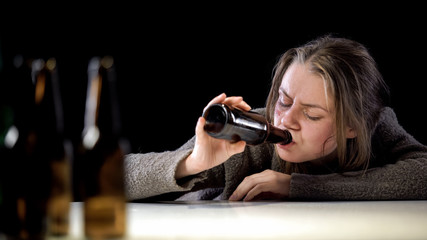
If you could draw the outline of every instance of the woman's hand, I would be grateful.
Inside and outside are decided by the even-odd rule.
[[[175,177],[178,179],[187,176],[199,173],[200,172],[214,167],[224,162],[233,155],[242,152],[247,144],[244,141],[232,142],[228,140],[214,138],[208,135],[204,130],[205,120],[202,116],[198,120],[195,131],[196,137],[194,149],[187,159],[179,163]],[[247,111],[248,111],[252,108],[245,102],[244,102],[242,97],[228,97],[223,93],[211,100],[205,108],[205,109],[212,104],[221,103]]]
[[[254,174],[247,177],[242,181],[230,197],[229,200],[235,201],[243,199],[243,201],[260,200],[281,200],[287,198],[289,194],[290,182],[291,176],[287,174],[282,173],[267,169],[260,173]]]

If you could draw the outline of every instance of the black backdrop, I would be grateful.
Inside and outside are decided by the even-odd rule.
[[[223,92],[229,95],[241,95],[253,107],[263,107],[268,93],[273,67],[279,55],[288,49],[304,43],[320,35],[331,33],[356,40],[366,45],[376,60],[380,70],[391,89],[391,104],[404,128],[422,143],[427,144],[427,129],[424,118],[426,113],[424,88],[426,76],[425,18],[415,12],[397,8],[395,12],[376,16],[376,11],[360,11],[353,14],[321,11],[319,16],[307,20],[307,13],[298,8],[299,13],[290,15],[288,11],[274,7],[259,10],[255,7],[250,11],[242,11],[237,8],[225,11],[188,10],[184,12],[159,8],[122,12],[101,12],[93,16],[89,13],[82,15],[77,10],[71,15],[46,19],[29,18],[9,24],[3,22],[0,34],[0,45],[4,68],[8,67],[15,53],[35,57],[56,57],[60,76],[67,136],[74,141],[78,141],[83,125],[83,115],[86,90],[86,71],[88,60],[93,56],[112,55],[115,60],[124,135],[131,141],[131,152],[144,152],[173,150],[193,136],[195,124],[205,105],[215,96]],[[375,16],[367,19],[367,14]]]

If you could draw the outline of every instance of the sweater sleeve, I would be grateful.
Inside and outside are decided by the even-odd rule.
[[[187,157],[192,151],[194,143],[194,139],[192,139],[178,149],[173,151],[142,153],[135,153],[127,154],[124,160],[126,196],[128,200],[142,199],[170,192],[181,192],[189,190],[193,187],[195,182],[201,180],[202,176],[193,177],[193,178],[184,184],[178,184],[175,178],[175,174],[178,163]]]
[[[247,172],[242,170],[249,168],[248,164],[241,166],[251,154],[245,153],[237,154],[229,159],[225,164],[221,164],[213,168],[192,176],[177,180],[175,178],[176,169],[179,163],[190,155],[194,147],[195,141],[195,136],[188,141],[177,150],[171,151],[127,154],[124,161],[125,177],[125,186],[126,196],[128,200],[156,199],[169,200],[178,198],[191,191],[196,191],[209,188],[216,189],[225,188],[227,193],[230,193],[239,181],[234,175],[236,170],[241,176]],[[264,109],[254,109],[263,115]]]
[[[382,113],[374,135],[376,140],[379,141],[377,151],[373,154],[380,154],[377,159],[382,159],[381,163],[365,171],[346,172],[341,174],[337,173],[322,175],[292,174],[290,190],[290,198],[295,199],[320,200],[394,200],[417,199],[427,199],[427,147],[421,144],[405,131],[398,123],[395,114],[390,108],[386,108]]]
[[[195,136],[181,147],[173,151],[141,153],[133,153],[125,155],[124,163],[125,175],[124,179],[126,196],[128,201],[141,200],[174,200],[191,191],[197,191],[206,188],[218,188],[224,186],[224,167],[222,164],[198,174],[176,180],[175,176],[177,167],[179,163],[190,155],[193,149],[195,141]]]

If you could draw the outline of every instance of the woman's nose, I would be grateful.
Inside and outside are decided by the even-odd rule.
[[[284,111],[280,117],[281,117],[280,122],[286,129],[298,129],[299,124],[298,123],[297,112],[294,105],[286,111]]]

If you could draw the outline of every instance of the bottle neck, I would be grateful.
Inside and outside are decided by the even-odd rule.
[[[32,81],[34,85],[34,121],[36,127],[45,134],[63,135],[64,131],[64,126],[62,102],[60,91],[59,82],[55,59],[50,58],[46,61],[39,59],[34,60],[32,64]]]
[[[89,129],[95,127],[105,135],[116,136],[120,135],[121,128],[119,106],[115,83],[115,73],[112,64],[106,65],[102,62],[106,60],[96,57],[90,60],[88,71],[88,83],[86,103],[85,121],[84,124],[85,129]]]

